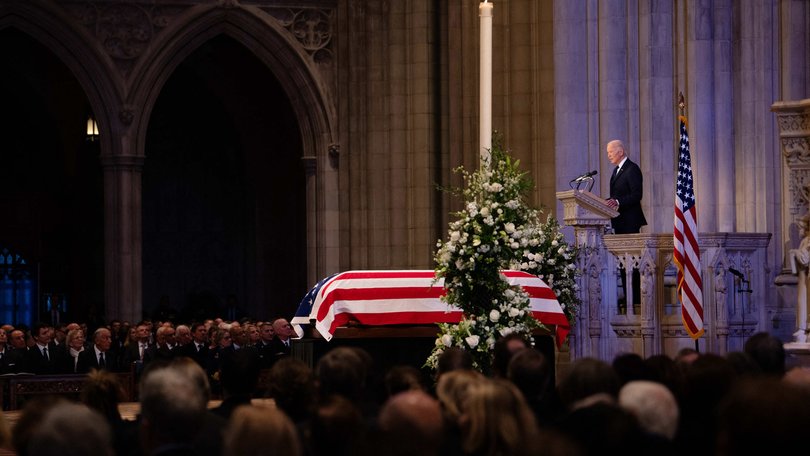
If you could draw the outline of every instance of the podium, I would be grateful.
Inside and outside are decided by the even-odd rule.
[[[578,323],[569,338],[572,357],[579,358],[586,356],[599,356],[603,351],[599,345],[603,331],[603,305],[602,298],[603,290],[615,290],[615,282],[610,285],[607,272],[615,267],[613,260],[604,247],[603,236],[612,218],[618,216],[618,212],[607,205],[605,200],[586,190],[573,189],[556,193],[557,198],[563,203],[563,220],[566,225],[574,228],[576,246],[580,251],[579,266],[582,272],[578,279],[582,303],[577,319]]]
[[[556,193],[557,198],[562,202],[564,211],[563,221],[566,225],[574,227],[577,239],[577,247],[584,247],[587,243],[592,246],[601,245],[601,236],[604,232],[605,227],[609,225],[611,219],[619,215],[617,211],[607,205],[605,200],[589,191],[573,189]],[[600,244],[593,244],[596,240]]]

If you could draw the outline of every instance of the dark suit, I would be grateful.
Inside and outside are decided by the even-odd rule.
[[[29,372],[40,375],[49,375],[56,374],[58,370],[57,366],[61,365],[58,358],[63,354],[61,351],[48,348],[48,358],[46,359],[40,349],[39,345],[35,345],[27,350],[24,363],[25,367],[24,372]]]
[[[204,370],[208,367],[209,361],[209,349],[206,344],[202,344],[200,349],[198,352],[194,342],[192,340],[189,344],[176,348],[176,356],[183,356],[191,358],[199,364]]]
[[[619,215],[612,219],[612,226],[616,234],[638,233],[641,227],[647,224],[641,205],[641,201],[643,194],[643,177],[640,169],[637,164],[627,159],[617,174],[616,169],[612,172],[610,183],[610,198],[618,201],[619,205],[618,211]]]
[[[23,357],[26,351],[21,350],[17,350],[6,347],[2,354],[0,357],[0,375],[4,374],[19,373],[24,366],[24,361]]]
[[[280,339],[274,338],[271,342],[269,351],[272,355],[273,362],[279,359],[290,355],[291,351],[292,340],[288,339],[290,345],[286,346]]]
[[[98,359],[96,356],[95,348],[88,349],[84,350],[79,354],[77,363],[76,372],[79,373],[88,373],[92,369],[100,369]],[[117,358],[108,351],[105,354],[105,369],[112,372],[116,372],[120,371],[120,367]]]

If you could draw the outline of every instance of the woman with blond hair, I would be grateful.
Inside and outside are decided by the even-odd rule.
[[[536,454],[535,439],[539,431],[533,413],[526,403],[520,391],[508,381],[499,379],[488,379],[470,385],[466,399],[462,405],[462,414],[459,420],[461,431],[461,445],[465,454],[479,456],[514,455],[518,456]]]
[[[239,456],[249,454],[255,456],[268,456],[280,454],[287,456],[302,456],[302,449],[296,428],[290,419],[281,411],[273,407],[249,406],[238,407],[231,417],[229,425],[224,436],[224,456]]]

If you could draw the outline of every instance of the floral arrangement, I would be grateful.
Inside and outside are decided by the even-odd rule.
[[[549,215],[544,223],[540,222],[541,211],[529,207],[524,199],[533,185],[527,174],[519,170],[519,160],[513,160],[496,140],[491,151],[491,165],[470,173],[462,168],[454,170],[462,174],[466,185],[463,190],[456,190],[466,201],[465,208],[455,214],[457,219],[450,223],[447,242],[438,241],[436,255],[436,280],[444,279],[445,294],[443,299],[447,304],[462,309],[463,319],[457,324],[442,324],[433,350],[425,365],[436,369],[439,355],[448,347],[459,347],[469,351],[478,369],[486,370],[490,367],[492,353],[496,340],[511,333],[520,333],[533,342],[532,332],[543,326],[531,314],[528,294],[519,286],[510,286],[500,272],[504,269],[522,270],[536,275],[545,281],[555,293],[569,321],[573,322],[579,302],[576,280],[579,271],[576,266],[577,249],[566,242],[555,219]]]

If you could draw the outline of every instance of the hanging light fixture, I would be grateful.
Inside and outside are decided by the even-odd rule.
[[[95,119],[91,113],[87,118],[86,133],[86,140],[93,142],[98,138],[99,134],[98,129],[98,125]]]

